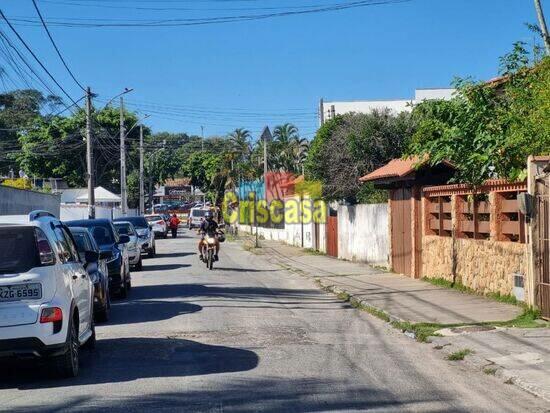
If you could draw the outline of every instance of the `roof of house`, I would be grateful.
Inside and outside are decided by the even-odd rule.
[[[409,157],[411,158],[403,159],[399,158],[391,160],[390,162],[383,166],[375,170],[364,176],[359,179],[362,182],[374,181],[375,180],[387,178],[400,178],[405,176],[415,171],[415,166],[421,162],[418,157]]]
[[[362,182],[366,182],[390,178],[402,178],[416,171],[417,167],[423,164],[427,161],[427,157],[421,159],[417,156],[413,156],[405,159],[399,158],[392,160],[385,165],[358,179]],[[449,161],[443,161],[442,163],[452,168],[454,167]]]
[[[172,187],[176,187],[185,186],[191,185],[191,179],[189,178],[176,178],[172,179],[167,179],[164,184],[164,186]]]

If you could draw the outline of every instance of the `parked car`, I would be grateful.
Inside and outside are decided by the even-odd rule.
[[[201,208],[192,208],[190,211],[188,219],[188,229],[192,229],[196,227],[200,227],[201,224],[204,219],[206,212],[210,209],[199,207]]]
[[[151,226],[143,216],[135,216],[131,217],[124,217],[115,219],[114,223],[124,221],[131,222],[134,226],[138,235],[138,243],[142,254],[148,254],[149,258],[154,258],[156,254],[156,249],[155,236]]]
[[[84,227],[89,229],[92,234],[102,253],[111,254],[111,257],[107,261],[109,280],[109,290],[113,293],[117,293],[120,298],[125,298],[131,287],[131,281],[130,268],[127,251],[124,245],[130,241],[129,237],[125,235],[119,236],[111,221],[107,219],[88,219],[84,220],[78,220],[65,222],[70,227]]]
[[[145,217],[147,221],[152,227],[153,231],[155,235],[166,239],[168,232],[168,226],[164,220],[161,215],[154,214],[152,215],[146,215]]]
[[[43,211],[33,211],[28,215],[0,216],[0,357],[38,357],[47,358],[55,372],[62,377],[75,377],[79,372],[79,348],[84,345],[92,349],[95,344],[95,330],[93,316],[93,284],[81,261],[73,238],[67,227],[50,213]],[[85,251],[85,257],[88,263],[98,259],[97,252]]]
[[[126,244],[126,248],[127,248],[130,266],[136,270],[141,271],[143,267],[142,264],[141,252],[141,248],[138,241],[138,235],[136,230],[134,226],[131,222],[127,221],[117,221],[113,223],[119,235],[127,235],[130,239],[129,243]]]
[[[108,321],[110,313],[110,307],[109,282],[108,275],[107,260],[111,254],[107,252],[102,253],[94,238],[87,228],[76,227],[69,228],[76,243],[78,253],[93,284],[94,289],[93,304],[93,310],[95,321],[102,322]],[[93,251],[98,254],[99,260],[86,261],[86,251]]]

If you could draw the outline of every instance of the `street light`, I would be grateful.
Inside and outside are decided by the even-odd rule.
[[[107,102],[103,109],[106,109],[112,102],[113,101],[119,97],[120,97],[125,94],[132,92],[135,89],[131,88],[125,88],[124,91],[116,95]]]

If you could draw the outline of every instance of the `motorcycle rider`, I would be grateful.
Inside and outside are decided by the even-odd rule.
[[[214,260],[218,262],[218,256],[220,245],[218,238],[218,223],[214,219],[214,215],[212,211],[207,211],[205,214],[205,218],[202,222],[199,231],[201,235],[201,239],[199,242],[199,249],[200,259],[204,261],[203,250],[203,241],[206,235],[215,239],[215,251]]]

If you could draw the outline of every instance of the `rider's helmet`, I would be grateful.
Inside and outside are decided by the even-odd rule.
[[[205,214],[205,219],[208,220],[212,220],[214,216],[214,215],[212,211],[207,211]]]

